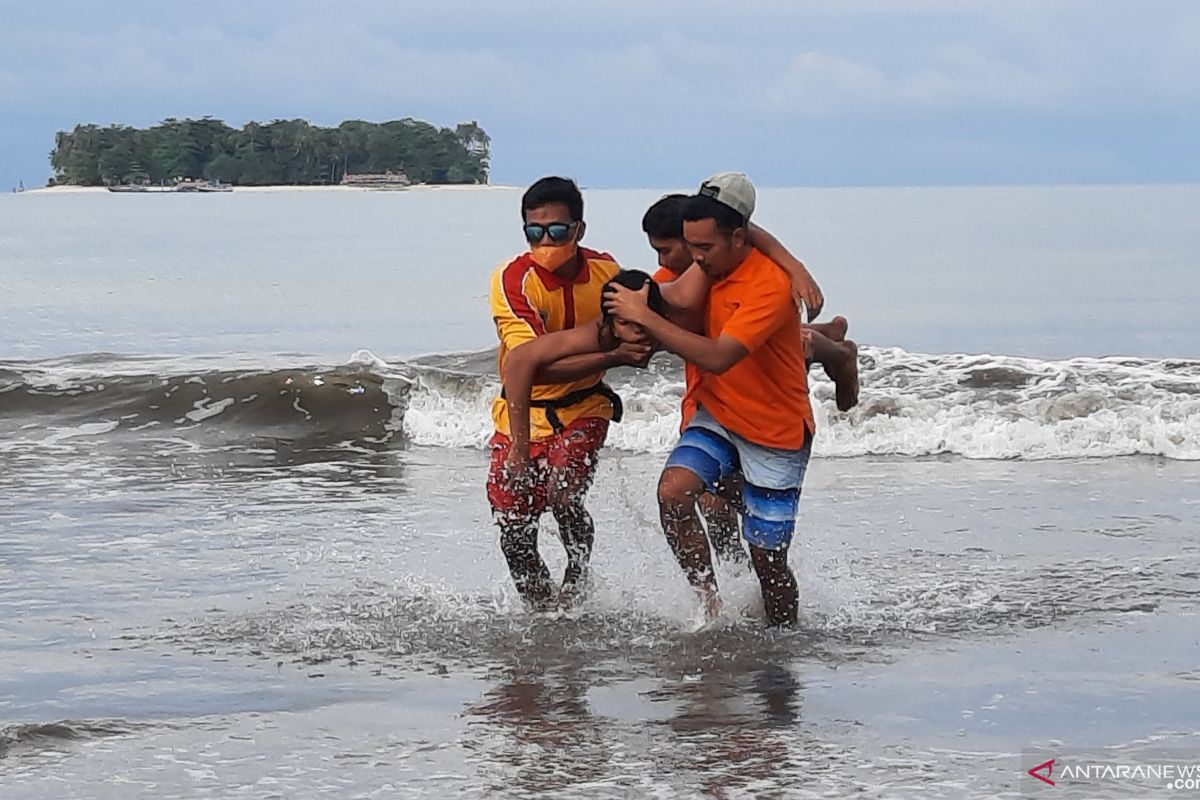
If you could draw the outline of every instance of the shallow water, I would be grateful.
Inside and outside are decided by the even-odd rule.
[[[17,668],[0,682],[5,717],[26,725],[67,720],[62,730],[6,727],[5,796],[181,796],[468,793],[601,795],[785,791],[800,797],[860,790],[874,796],[986,796],[1019,786],[1015,752],[1047,740],[1131,746],[1149,737],[1187,737],[1194,729],[1196,578],[1200,573],[1198,466],[1164,460],[977,462],[965,473],[959,460],[839,459],[820,462],[807,489],[803,542],[794,555],[804,598],[801,631],[766,632],[749,575],[722,572],[731,610],[715,629],[697,629],[699,612],[652,522],[652,501],[641,490],[658,470],[655,455],[616,454],[605,460],[592,504],[598,515],[597,590],[581,612],[532,618],[515,602],[486,520],[483,452],[418,447],[287,461],[280,451],[241,452],[231,465],[142,463],[135,470],[42,479],[7,470],[4,489],[21,513],[3,519],[22,546],[7,545],[2,584],[3,652]],[[543,548],[561,570],[559,547]]]
[[[1130,760],[1156,747],[1195,752],[1200,558],[1200,346],[1188,294],[1196,279],[1195,186],[1092,189],[767,191],[785,237],[806,242],[832,303],[863,340],[863,405],[839,415],[823,375],[813,378],[820,428],[792,559],[803,592],[800,630],[768,632],[752,576],[721,566],[725,615],[707,627],[660,533],[652,489],[676,426],[679,367],[660,356],[648,372],[615,374],[629,417],[612,432],[589,503],[598,527],[593,593],[579,611],[531,617],[515,598],[484,500],[486,409],[495,388],[483,292],[487,268],[511,249],[512,192],[200,198],[131,210],[126,198],[21,196],[0,202],[0,252],[5,268],[0,335],[0,796],[6,798],[514,796],[1019,797],[1031,786],[1019,754],[1028,747],[1106,747]],[[610,238],[625,261],[641,256],[636,219],[655,192],[589,193],[590,238]],[[426,233],[444,219],[485,220],[449,248]],[[556,572],[565,562],[548,519],[541,549]],[[903,279],[880,266],[888,253],[902,253]],[[466,286],[477,286],[480,308],[458,303]],[[1032,296],[1032,316],[1012,316]]]

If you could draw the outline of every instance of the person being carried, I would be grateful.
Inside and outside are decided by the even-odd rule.
[[[603,306],[616,317],[639,326],[655,342],[700,368],[695,394],[696,408],[660,476],[658,495],[661,520],[666,537],[689,582],[701,593],[708,617],[719,614],[720,602],[710,549],[696,512],[696,499],[740,471],[743,478],[740,514],[770,624],[795,625],[798,613],[798,587],[787,560],[815,426],[808,395],[805,344],[787,277],[772,260],[751,245],[747,225],[755,203],[755,190],[741,173],[723,173],[705,181],[683,209],[683,234],[694,260],[709,281],[703,334],[692,332],[650,311],[646,291],[608,286]]]
[[[643,366],[653,351],[641,327],[604,310],[601,317],[590,324],[539,337],[510,353],[502,370],[503,395],[507,402],[510,439],[505,464],[510,475],[521,475],[530,469],[533,441],[531,437],[531,413],[539,404],[533,397],[537,378],[554,365],[576,355],[614,352],[623,347]],[[654,314],[665,315],[668,309],[659,288],[644,271],[637,270],[622,270],[604,284],[604,288],[620,286],[633,290],[646,289],[647,308]]]
[[[619,399],[602,381],[605,369],[624,364],[642,364],[650,355],[645,344],[596,351],[559,361],[539,371],[532,394],[534,410],[521,429],[531,440],[519,460],[513,455],[509,404],[504,394],[495,399],[492,410],[495,432],[490,441],[491,461],[487,482],[487,496],[500,532],[500,544],[518,592],[533,609],[549,609],[556,601],[555,587],[538,550],[538,526],[541,515],[549,509],[558,524],[567,559],[559,602],[577,602],[585,586],[594,539],[594,524],[584,505],[610,421],[619,417]],[[585,232],[582,195],[572,180],[549,176],[532,184],[521,199],[522,229],[530,250],[498,268],[492,275],[490,293],[491,312],[499,338],[498,369],[503,376],[508,360],[541,337],[592,325],[601,317],[601,288],[620,268],[608,254],[579,246]]]
[[[785,268],[793,282],[793,293],[798,306],[802,303],[808,309],[809,321],[804,326],[810,362],[821,364],[826,374],[835,385],[835,400],[838,410],[845,412],[858,404],[858,344],[846,338],[848,323],[845,317],[836,316],[828,323],[813,322],[823,309],[824,297],[802,263],[795,259],[770,233],[753,223],[749,223],[750,243]],[[683,234],[683,208],[690,196],[680,194],[670,194],[661,198],[649,207],[642,220],[642,227],[650,246],[657,253],[659,268],[651,278],[660,285],[672,282],[684,274],[694,263]],[[685,368],[687,391],[684,398],[683,423],[685,427],[693,409],[691,389],[696,383],[696,368],[688,364]],[[689,324],[682,324],[695,332],[700,329],[694,317]]]

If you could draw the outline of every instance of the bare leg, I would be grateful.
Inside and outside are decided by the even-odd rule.
[[[704,491],[698,499],[698,504],[707,527],[708,535],[717,558],[722,560],[743,563],[747,562],[747,555],[741,546],[737,512],[725,498]]]
[[[720,604],[715,575],[713,571],[709,545],[696,510],[696,499],[704,490],[702,480],[690,470],[669,466],[662,474],[658,489],[661,522],[667,539],[688,580],[701,596],[705,606],[706,615],[711,619],[720,612]]]
[[[859,384],[858,375],[857,344],[850,340],[834,341],[813,329],[811,338],[813,360],[821,363],[826,373],[834,383],[837,408],[841,411],[847,411],[858,403]]]
[[[840,342],[844,340],[848,329],[848,322],[844,316],[835,316],[829,323],[807,323],[806,326],[815,333],[817,333],[835,342]]]
[[[553,508],[552,511],[559,526],[560,534],[567,556],[567,564],[564,574],[559,601],[562,606],[573,606],[582,601],[588,579],[588,567],[594,544],[594,524],[580,497],[576,503],[564,508]]]
[[[749,565],[748,556],[742,547],[738,514],[742,507],[742,491],[743,481],[740,473],[734,473],[717,486],[715,494],[706,493],[699,498],[699,507],[705,518],[709,536],[717,557],[721,559]]]
[[[554,591],[549,572],[541,558],[537,548],[538,528],[536,519],[513,519],[500,520],[501,537],[500,543],[518,592],[529,606],[536,610],[545,610],[551,607]]]
[[[771,626],[796,626],[798,619],[798,588],[796,580],[788,564],[788,551],[786,547],[780,550],[767,550],[750,546],[751,559],[759,580],[768,621]]]
[[[551,511],[558,525],[562,542],[566,551],[567,559],[559,602],[564,606],[573,606],[581,602],[587,585],[589,574],[588,568],[593,548],[595,535],[594,522],[583,505],[594,475],[595,461],[594,457],[583,463],[574,463],[565,467],[552,469],[549,474],[548,485],[553,487],[548,498]]]

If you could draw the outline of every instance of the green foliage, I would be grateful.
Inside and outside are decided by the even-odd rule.
[[[200,120],[170,118],[146,130],[125,126],[78,125],[70,132],[58,131],[50,158],[55,184],[98,185],[151,181],[156,183],[181,178],[204,178],[240,185],[306,185],[339,183],[344,174],[403,172],[415,183],[487,183],[491,140],[475,120],[450,129],[409,118],[381,123],[349,120],[332,129],[314,126],[304,120],[274,120],[265,124],[250,122],[238,131],[208,116]]]

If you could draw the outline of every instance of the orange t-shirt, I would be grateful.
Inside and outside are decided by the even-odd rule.
[[[705,332],[712,340],[724,335],[733,337],[746,348],[749,354],[721,375],[701,372],[694,398],[726,429],[754,443],[780,449],[800,449],[816,427],[809,401],[804,340],[786,273],[756,248],[738,267],[710,287]]]
[[[565,280],[535,264],[527,252],[498,268],[492,276],[490,295],[491,312],[500,342],[497,370],[502,371],[506,356],[513,349],[541,335],[586,325],[601,317],[601,293],[604,284],[619,272],[620,267],[610,255],[580,247],[579,252],[584,262],[579,274],[572,280]],[[609,401],[601,395],[592,395],[567,408],[556,410],[564,427],[583,416],[611,419],[612,409]],[[601,371],[567,383],[536,385],[532,391],[532,399],[539,400],[557,398],[598,384],[605,374]],[[549,439],[553,432],[543,409],[532,408],[530,414],[531,441]],[[493,403],[492,414],[497,431],[510,436],[507,402],[498,396]]]

